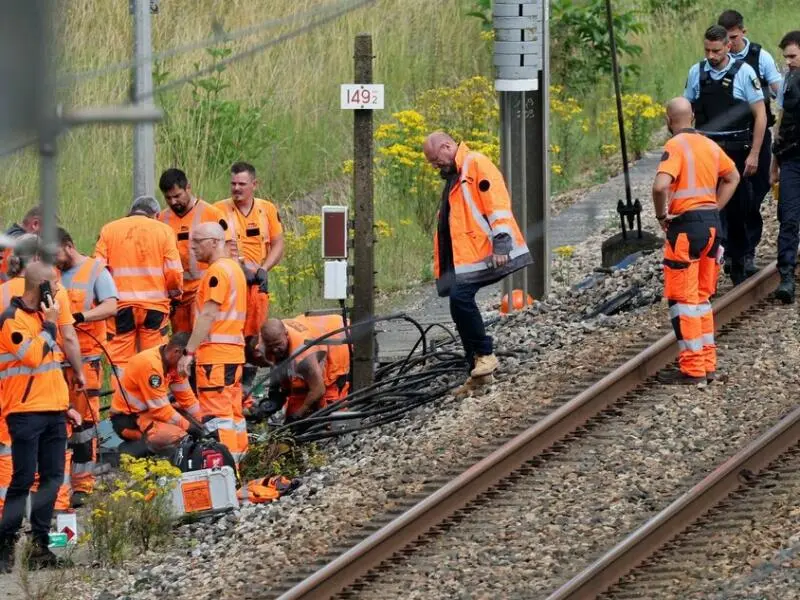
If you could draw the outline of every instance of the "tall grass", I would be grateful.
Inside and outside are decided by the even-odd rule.
[[[352,153],[352,113],[339,110],[338,84],[352,80],[353,36],[365,30],[374,36],[375,81],[386,84],[387,110],[375,114],[378,124],[396,110],[414,107],[419,93],[478,74],[491,76],[491,55],[480,35],[480,21],[464,15],[473,6],[472,0],[380,0],[375,4],[230,66],[221,76],[230,87],[223,92],[225,99],[240,100],[245,106],[261,108],[270,144],[256,164],[260,174],[261,195],[272,197],[289,217],[316,211],[318,204],[347,202],[349,195],[348,179],[342,176],[341,165]],[[125,213],[132,196],[132,135],[129,126],[78,128],[62,135],[59,147],[59,186],[62,220],[84,250],[90,250],[102,224]],[[626,92],[646,92],[663,101],[682,92],[689,67],[702,57],[702,33],[729,4],[726,0],[703,1],[691,19],[652,13],[653,0],[619,0],[617,10],[635,9],[646,30],[631,39],[642,47],[640,77],[627,83]],[[270,19],[317,9],[336,0],[168,0],[152,19],[155,52],[209,37],[216,22],[228,32]],[[59,21],[63,42],[61,71],[82,71],[128,60],[132,44],[131,18],[126,1],[64,0]],[[168,119],[157,126],[157,172],[175,165],[187,170],[196,192],[210,202],[228,196],[228,175],[224,167],[211,168],[205,157],[216,141],[209,131],[190,128],[191,86],[158,97],[167,108]],[[376,189],[376,215],[395,228],[395,235],[378,243],[379,283],[383,289],[394,289],[429,275],[430,233],[399,223],[409,215],[405,206],[381,200],[384,195],[379,184]],[[31,150],[0,161],[0,224],[15,220],[38,201],[37,155]],[[777,43],[786,30],[796,26],[796,0],[740,0],[735,7],[745,14],[750,37],[778,57]],[[64,102],[77,107],[125,101],[129,90],[129,72],[123,71],[60,89]],[[211,63],[213,58],[200,49],[157,64],[160,79],[173,80]],[[576,161],[599,177],[603,162],[595,156],[607,133],[592,130],[579,135]],[[611,81],[603,81],[592,95],[580,98],[585,114],[593,117],[612,95]],[[298,22],[227,44],[236,53],[285,33],[297,26]],[[181,144],[169,143],[179,133],[186,135]]]
[[[256,165],[260,174],[261,192],[283,206],[322,188],[334,177],[341,176],[341,164],[352,153],[352,112],[339,110],[339,84],[352,81],[353,38],[362,30],[373,34],[375,56],[375,81],[387,85],[387,113],[409,104],[418,93],[435,86],[453,82],[477,72],[488,73],[490,56],[474,49],[484,47],[479,38],[480,24],[464,16],[467,0],[405,0],[401,2],[382,0],[229,67],[222,76],[231,87],[224,91],[226,98],[243,100],[249,107],[265,102],[263,115],[270,131],[271,145]],[[91,247],[102,224],[123,214],[132,199],[132,130],[123,126],[74,129],[61,137],[59,151],[59,186],[62,220],[85,250]],[[231,31],[286,14],[299,13],[334,4],[334,0],[173,0],[161,3],[161,12],[153,17],[153,40],[155,52],[211,36],[214,21]],[[63,33],[62,71],[83,71],[129,59],[132,45],[131,19],[126,1],[71,0],[62,4],[60,27]],[[228,174],[224,168],[210,173],[201,150],[214,140],[203,139],[203,132],[193,132],[195,138],[182,154],[165,144],[158,144],[156,172],[174,165],[186,170],[198,194],[211,202],[228,196]],[[3,161],[0,176],[0,223],[16,219],[38,200],[36,152],[29,151]],[[62,91],[65,100],[75,107],[126,101],[130,75],[125,71],[86,81]],[[169,72],[167,80],[179,78],[213,61],[204,51],[196,51],[164,61],[157,69]],[[192,101],[189,85],[165,97],[166,104],[177,106],[157,128],[187,131],[187,112],[180,109]],[[230,43],[236,53],[292,30],[299,22]]]

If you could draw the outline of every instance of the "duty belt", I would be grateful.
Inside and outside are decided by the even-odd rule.
[[[753,132],[749,129],[724,132],[719,132],[699,131],[704,135],[715,142],[726,151],[733,151],[749,149],[752,148]]]

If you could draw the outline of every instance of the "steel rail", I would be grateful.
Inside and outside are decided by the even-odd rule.
[[[323,567],[279,596],[279,600],[304,600],[330,598],[444,520],[527,462],[607,408],[674,359],[677,354],[677,341],[674,333],[669,333],[523,432],[505,444],[424,499]],[[773,291],[779,280],[776,264],[772,263],[713,303],[715,326],[719,327],[729,322]]]
[[[624,576],[730,494],[742,485],[741,474],[756,474],[800,440],[800,405],[765,433],[720,465],[700,482],[594,562],[550,595],[546,600],[580,600],[596,598]]]

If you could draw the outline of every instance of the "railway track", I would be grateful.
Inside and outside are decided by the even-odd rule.
[[[514,521],[503,521],[516,510],[516,529],[530,529],[535,518],[519,518],[519,498],[540,513],[541,522],[554,522],[555,528],[538,530],[534,546],[567,522],[569,514],[591,515],[608,509],[602,504],[614,498],[574,504],[568,513],[550,514],[533,500],[560,479],[581,498],[590,501],[593,496],[574,488],[586,474],[587,467],[613,474],[613,467],[625,465],[625,455],[615,455],[609,442],[619,435],[620,418],[634,445],[658,447],[658,436],[676,436],[664,422],[648,441],[641,436],[643,419],[655,419],[674,398],[677,389],[645,384],[650,376],[673,360],[677,349],[671,332],[643,348],[638,354],[573,397],[454,478],[429,483],[440,487],[412,506],[404,506],[371,524],[374,529],[380,528],[331,560],[329,556],[317,562],[314,572],[300,573],[280,598],[327,598],[344,590],[345,597],[413,597],[414,581],[430,580],[435,570],[458,564],[460,550],[477,546],[493,549],[480,532],[501,531],[504,546],[514,546],[506,532],[515,529]],[[717,432],[718,440],[711,450],[703,448],[703,438],[689,439],[684,450],[698,460],[676,461],[675,476],[666,478],[671,485],[654,484],[650,490],[640,490],[642,497],[624,499],[636,510],[628,511],[637,524],[666,506],[683,486],[697,481],[748,437],[764,429],[795,402],[786,397],[763,411],[760,407],[738,417],[749,425]],[[726,362],[733,365],[737,348],[785,329],[785,316],[772,316],[772,308],[764,303],[754,309],[775,287],[777,280],[774,264],[713,303],[718,327],[729,323],[719,343]],[[526,584],[527,597],[542,597],[586,563],[585,557],[598,553],[627,530],[628,521],[601,522],[596,527],[607,535],[588,535],[592,528],[584,528],[578,553],[584,564],[557,561],[572,552],[567,545],[557,549],[547,558],[553,563],[530,566],[535,572],[548,571],[555,577]],[[715,385],[706,409],[713,410],[721,402],[734,411],[737,398],[729,398],[728,388]],[[586,453],[608,460],[605,466],[580,463]],[[613,491],[613,486],[600,480],[591,482],[590,489]],[[518,559],[532,551],[524,546],[516,547]],[[738,323],[748,323],[747,332],[735,321],[748,312]],[[511,566],[515,557],[505,557],[505,564]],[[430,587],[418,597],[430,596]],[[694,415],[702,423],[702,410]],[[746,355],[735,359],[746,362]]]

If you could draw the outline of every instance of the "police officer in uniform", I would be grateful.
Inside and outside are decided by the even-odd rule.
[[[779,110],[777,130],[773,147],[773,159],[771,171],[771,181],[779,184],[778,218],[780,224],[778,240],[778,255],[777,262],[782,281],[776,291],[776,297],[787,303],[793,302],[795,295],[795,278],[794,274],[798,251],[800,220],[800,29],[786,33],[779,45],[788,68],[788,73],[778,94],[777,103]]]
[[[755,272],[754,268],[746,272],[745,265],[749,249],[748,234],[748,222],[752,220],[753,192],[752,179],[758,171],[759,157],[767,123],[764,97],[758,76],[750,66],[729,56],[730,43],[724,26],[713,25],[705,33],[704,47],[706,59],[691,67],[683,95],[693,104],[696,128],[718,143],[736,164],[741,177],[741,181],[732,199],[721,213],[722,243],[731,260],[730,276],[735,286]]]
[[[741,60],[751,66],[758,76],[764,93],[767,127],[761,149],[757,174],[752,178],[753,196],[754,203],[747,222],[749,247],[745,267],[747,275],[755,271],[754,259],[756,246],[760,243],[763,225],[760,210],[763,200],[770,188],[770,172],[772,135],[770,129],[775,123],[775,118],[771,109],[771,98],[777,94],[781,86],[782,78],[770,53],[763,49],[761,45],[752,42],[745,36],[747,31],[744,25],[744,18],[738,11],[726,10],[718,17],[718,24],[726,29],[731,46],[730,55],[733,59]]]

